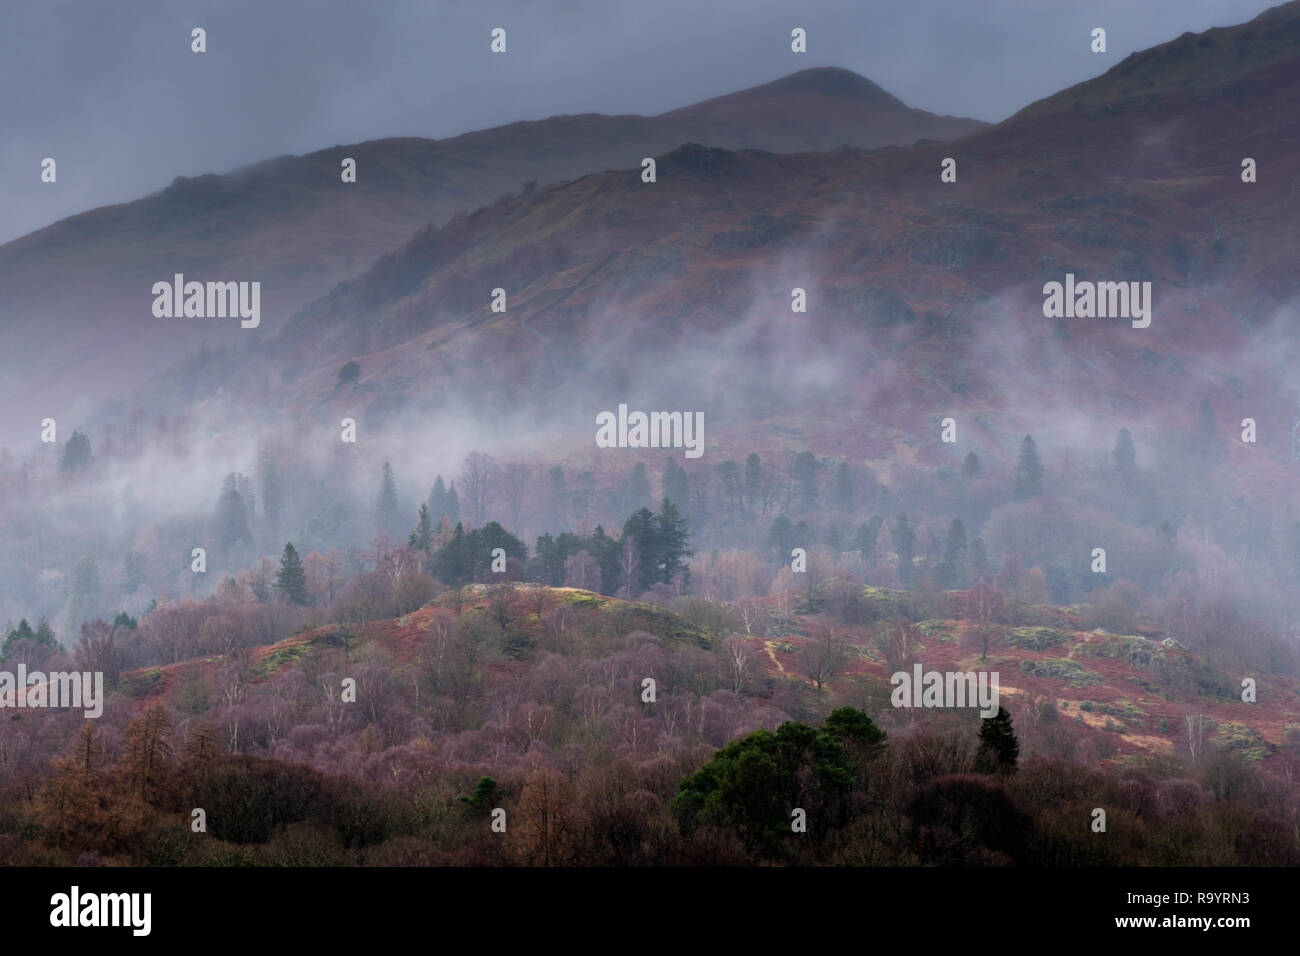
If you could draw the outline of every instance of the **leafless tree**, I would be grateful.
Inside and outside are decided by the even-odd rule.
[[[499,473],[499,467],[492,456],[477,452],[471,452],[464,460],[460,476],[461,490],[465,497],[475,524],[481,526],[486,512],[487,500]]]

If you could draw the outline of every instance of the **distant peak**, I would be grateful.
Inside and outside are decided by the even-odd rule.
[[[817,67],[803,70],[769,83],[759,88],[774,92],[814,92],[829,95],[876,101],[905,108],[905,104],[868,79],[850,70],[836,67]]]

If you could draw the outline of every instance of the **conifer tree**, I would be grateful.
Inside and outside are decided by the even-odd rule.
[[[999,706],[997,716],[983,719],[979,737],[980,742],[976,757],[976,770],[985,773],[1012,772],[1016,767],[1019,751],[1019,745],[1012,724],[1011,717],[1004,707]]]
[[[292,543],[286,543],[280,565],[276,574],[275,587],[285,601],[297,605],[306,605],[309,601],[305,570],[303,563]]]
[[[1021,501],[1040,496],[1043,492],[1043,470],[1034,441],[1030,435],[1026,435],[1022,443],[1015,479],[1015,498]]]

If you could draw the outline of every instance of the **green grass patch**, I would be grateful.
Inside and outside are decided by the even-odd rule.
[[[1070,638],[1069,634],[1058,629],[1041,626],[1013,627],[1006,637],[1006,643],[1010,646],[1024,650],[1040,651],[1067,643]]]
[[[263,677],[269,677],[275,674],[282,665],[296,662],[306,655],[310,650],[310,646],[305,643],[288,646],[272,652],[265,657],[256,668],[256,672]]]
[[[1103,680],[1099,675],[1073,660],[1062,658],[1048,658],[1040,660],[1027,660],[1019,662],[1022,671],[1032,676],[1066,681],[1075,685],[1098,684]]]

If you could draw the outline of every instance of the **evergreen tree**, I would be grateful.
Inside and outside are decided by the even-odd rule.
[[[879,532],[883,524],[883,520],[879,514],[872,514],[867,521],[860,526],[855,536],[854,547],[861,552],[863,561],[869,564],[875,560]]]
[[[679,574],[683,575],[683,579],[689,583],[689,569],[683,559],[694,554],[687,546],[690,534],[690,522],[669,499],[664,497],[658,519],[658,530],[657,537],[659,572],[658,580],[669,583]]]
[[[420,504],[419,517],[417,528],[409,535],[408,543],[410,548],[424,552],[428,557],[432,552],[434,534],[428,504]]]
[[[683,512],[687,510],[690,504],[690,483],[685,469],[676,463],[675,459],[669,458],[666,463],[663,475],[663,495],[679,507]]]
[[[911,527],[906,514],[901,513],[896,516],[896,521],[892,536],[899,563],[899,580],[905,586],[910,585],[913,578],[915,534]]]
[[[968,480],[972,480],[979,477],[981,473],[981,464],[979,459],[975,452],[971,451],[964,457],[961,474],[963,479]]]
[[[635,588],[628,588],[638,594],[649,589],[659,578],[659,570],[662,552],[660,544],[658,527],[653,513],[646,509],[640,509],[629,517],[625,523],[621,541],[634,540],[639,557],[638,578]]]
[[[792,468],[792,476],[797,484],[800,504],[803,511],[812,510],[817,507],[818,499],[817,477],[818,461],[810,452],[804,451],[796,455]]]
[[[376,527],[388,533],[390,537],[399,540],[402,521],[393,472],[390,463],[386,461],[383,466],[383,470],[380,489],[375,503],[375,521]]]
[[[959,518],[954,518],[951,524],[946,538],[944,555],[940,568],[941,586],[947,589],[964,587],[967,579],[967,567],[968,547],[964,525]]]
[[[133,595],[145,581],[147,566],[147,554],[129,549],[123,561],[123,576],[120,590],[125,595]]]
[[[777,564],[783,564],[790,560],[790,555],[793,548],[795,535],[793,527],[788,517],[783,513],[778,515],[771,525],[767,538],[768,545],[775,549]]]
[[[251,544],[252,540],[245,500],[239,489],[238,475],[232,472],[225,479],[214,519],[214,528],[218,544],[222,551],[227,553],[238,544]]]
[[[446,500],[446,515],[451,522],[459,523],[461,519],[461,511],[458,494],[455,485],[454,481],[452,481],[448,490]]]
[[[91,447],[88,437],[75,429],[65,446],[60,466],[60,472],[75,472],[86,466],[91,460]]]
[[[1009,713],[999,705],[997,716],[983,719],[979,735],[979,746],[976,757],[976,769],[982,773],[995,773],[1015,771],[1019,752],[1019,746]]]
[[[447,511],[447,502],[448,494],[441,474],[436,476],[435,482],[430,492],[427,503],[432,520],[439,523],[444,515],[451,518]]]
[[[1026,435],[1022,443],[1016,471],[1015,486],[1015,498],[1021,501],[1042,495],[1043,491],[1043,470],[1034,441],[1030,435]]]
[[[301,559],[292,543],[286,543],[279,568],[276,574],[275,589],[285,601],[297,605],[307,605],[309,601],[305,569]]]
[[[42,618],[34,630],[26,619],[22,619],[16,627],[8,631],[3,646],[0,650],[0,660],[7,659],[20,641],[27,641],[56,650],[61,649],[59,644],[46,620]]]

